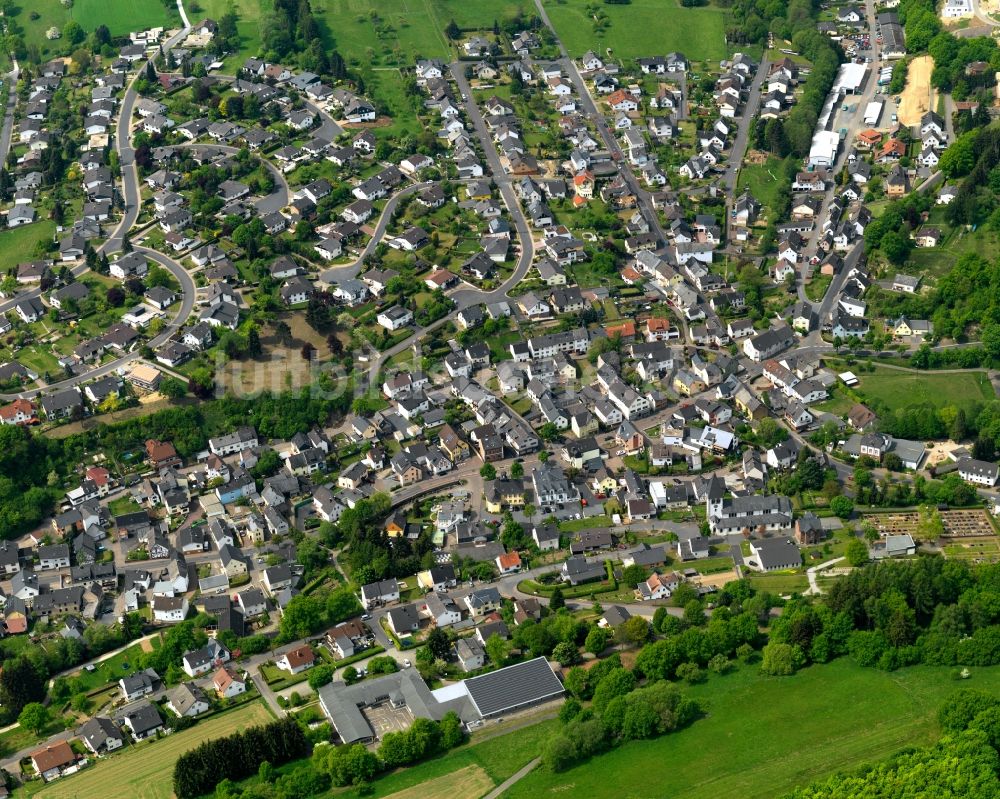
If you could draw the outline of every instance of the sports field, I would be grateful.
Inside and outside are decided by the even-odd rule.
[[[717,61],[725,56],[725,11],[715,7],[683,8],[674,0],[633,0],[627,4],[596,4],[599,14],[604,16],[604,23],[596,23],[589,9],[596,6],[588,0],[543,0],[547,14],[571,56],[577,57],[592,49],[604,55],[605,48],[611,48],[613,57],[631,58],[666,54],[672,51],[682,52],[694,63]]]
[[[274,719],[260,700],[236,710],[201,722],[190,729],[170,735],[161,740],[130,748],[119,754],[115,754],[78,774],[50,783],[35,795],[41,799],[77,799],[81,797],[99,797],[103,799],[169,799],[172,795],[172,777],[174,764],[180,755],[209,739],[221,737],[246,727],[266,723]]]
[[[707,683],[687,689],[701,703],[706,716],[681,732],[650,741],[631,743],[558,775],[540,767],[513,786],[504,796],[532,799],[570,795],[612,799],[714,799],[737,796],[746,799],[769,799],[826,774],[874,762],[904,747],[928,744],[937,738],[936,710],[944,698],[959,687],[949,676],[949,669],[923,666],[891,673],[859,668],[844,657],[828,665],[813,666],[789,678],[762,678],[754,665],[724,677],[711,677]],[[1000,694],[1000,667],[972,669],[972,679],[961,685]]]

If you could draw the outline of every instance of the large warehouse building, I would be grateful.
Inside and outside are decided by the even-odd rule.
[[[349,685],[339,680],[322,686],[319,691],[320,705],[343,744],[368,743],[381,739],[385,733],[405,729],[417,717],[439,720],[448,712],[455,712],[465,723],[497,717],[562,697],[565,689],[546,658],[540,657],[431,691],[414,668]]]
[[[809,163],[811,167],[825,167],[832,166],[836,159],[840,141],[839,134],[833,131],[820,130],[816,132],[813,138],[809,156]]]

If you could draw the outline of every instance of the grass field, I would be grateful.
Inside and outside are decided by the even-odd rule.
[[[683,8],[673,0],[635,0],[625,5],[599,4],[600,11],[607,17],[608,24],[603,32],[595,32],[594,23],[587,10],[590,0],[544,0],[544,5],[552,23],[571,56],[578,57],[592,48],[603,56],[605,48],[611,48],[613,57],[632,58],[662,54],[675,50],[684,53],[693,62],[716,61],[726,55],[724,11],[716,7]]]
[[[54,782],[39,790],[36,795],[42,799],[75,799],[82,796],[100,796],[104,799],[169,799],[172,795],[172,773],[174,764],[180,755],[208,739],[221,737],[244,728],[269,722],[272,717],[262,702],[258,701],[231,712],[201,722],[192,728],[171,735],[161,740],[131,748],[120,754],[115,754],[80,773]]]
[[[141,643],[136,643],[126,649],[122,652],[97,664],[95,670],[90,672],[82,670],[74,674],[72,678],[80,691],[90,692],[110,683],[116,683],[121,678],[132,674],[140,668],[139,658],[145,650]],[[161,644],[159,638],[153,638],[148,643],[154,648],[158,648]]]
[[[764,591],[779,595],[795,593],[803,593],[808,587],[808,578],[805,572],[778,572],[766,574],[752,574],[749,581],[757,590]]]
[[[442,31],[449,21],[446,10],[428,0],[326,0],[313,0],[312,7],[317,18],[322,19],[331,42],[351,66],[392,67],[412,65],[418,58],[449,58],[450,49]],[[467,4],[469,8],[479,8],[477,4]]]
[[[707,683],[687,689],[702,705],[706,715],[684,731],[655,740],[631,743],[558,775],[540,767],[504,793],[504,797],[532,799],[573,794],[595,799],[714,799],[737,796],[743,799],[770,799],[820,776],[882,758],[902,748],[930,743],[938,734],[936,711],[944,698],[959,687],[945,668],[919,667],[888,673],[857,667],[845,658],[826,665],[813,666],[790,678],[761,678],[756,667],[743,667],[731,676],[711,677]],[[1000,668],[976,669],[966,685],[1000,694]]]
[[[936,209],[928,221],[939,226],[944,236],[938,246],[933,248],[916,248],[911,251],[905,268],[906,272],[922,276],[931,285],[949,272],[957,260],[966,254],[974,254],[990,259],[1000,246],[1000,236],[983,225],[972,231],[951,228],[944,220],[944,212]]]
[[[234,3],[230,0],[198,0],[204,12],[196,16],[188,9],[189,20],[194,24],[203,17],[209,17],[217,20],[228,11],[231,6],[235,6],[237,17],[237,29],[240,36],[240,48],[239,52],[225,59],[225,72],[231,73],[241,66],[246,57],[259,55],[261,48],[261,21],[264,11],[270,8],[270,0],[255,0],[254,2]]]
[[[936,407],[954,406],[967,408],[973,404],[997,398],[987,375],[983,372],[940,373],[928,372],[905,372],[876,366],[876,372],[859,374],[860,384],[856,391],[865,397],[879,400],[894,409],[926,404]]]
[[[386,799],[478,799],[494,787],[493,779],[479,766],[470,765],[455,772],[389,795]]]
[[[827,275],[823,275],[816,271],[810,280],[805,284],[805,293],[813,302],[821,302],[832,282],[832,276]]]
[[[738,184],[738,194],[748,188],[753,196],[773,215],[775,205],[779,189],[781,185],[781,177],[784,173],[783,160],[775,157],[769,157],[764,164],[746,164],[740,170]]]
[[[61,39],[52,41],[46,40],[45,33],[52,25],[61,29],[71,20],[78,22],[85,32],[90,33],[100,24],[106,24],[113,36],[119,36],[137,30],[158,26],[180,26],[175,4],[166,5],[160,0],[76,0],[68,10],[59,0],[32,0],[14,4],[21,9],[14,19],[24,30],[26,44],[38,46],[43,56],[60,53],[68,48],[70,44]],[[30,20],[29,15],[32,11],[39,14],[38,20]],[[202,4],[208,6],[208,0]]]
[[[0,272],[6,273],[9,268],[21,262],[30,260],[34,257],[35,247],[38,242],[51,240],[55,230],[55,223],[49,220],[44,220],[35,223],[14,228],[0,230]]]

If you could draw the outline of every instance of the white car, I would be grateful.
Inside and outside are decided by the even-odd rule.
[[[410,668],[412,665],[410,660],[406,658],[403,662],[403,668]]]

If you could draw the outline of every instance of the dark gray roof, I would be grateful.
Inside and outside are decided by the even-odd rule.
[[[85,738],[92,748],[99,751],[104,745],[107,738],[112,738],[122,741],[124,740],[121,732],[109,718],[99,716],[90,720],[81,727],[80,731],[80,735]]]
[[[154,706],[146,700],[128,709],[124,712],[123,717],[130,719],[132,729],[138,736],[162,726],[162,719]]]
[[[563,686],[544,656],[466,680],[465,686],[476,708],[484,718],[560,696],[564,693]]]

